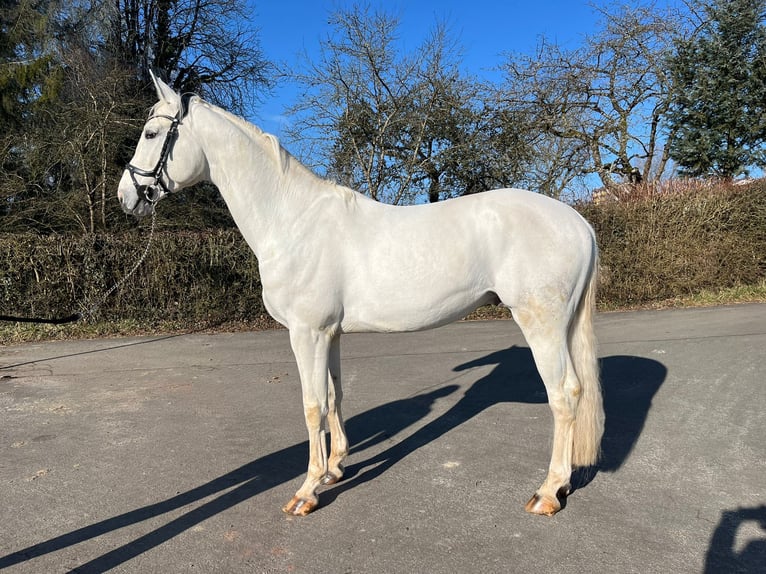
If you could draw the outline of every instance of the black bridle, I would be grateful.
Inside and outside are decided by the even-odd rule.
[[[165,168],[173,144],[178,134],[179,118],[166,115],[157,115],[149,118],[149,120],[156,118],[163,118],[171,120],[172,124],[166,134],[165,138],[159,158],[155,166],[152,170],[145,170],[128,163],[125,168],[129,173],[133,183],[140,198],[152,205],[156,203],[161,197],[158,187],[166,194],[170,193],[169,189],[162,179],[162,172]],[[143,185],[138,183],[136,176],[147,177],[151,177],[155,180],[150,185]]]
[[[165,168],[173,145],[178,135],[178,129],[182,119],[187,115],[190,100],[195,94],[183,94],[181,98],[181,108],[176,116],[162,115],[153,115],[147,121],[157,118],[163,118],[171,121],[171,125],[166,134],[158,161],[152,170],[145,170],[128,163],[126,167],[139,197],[150,205],[155,205],[161,197],[160,188],[164,194],[171,194],[170,190],[162,179],[162,173]],[[148,185],[142,185],[138,183],[136,176],[153,178],[153,182]]]

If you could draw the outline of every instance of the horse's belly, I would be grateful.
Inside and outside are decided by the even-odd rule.
[[[344,307],[344,314],[341,327],[344,332],[392,332],[415,331],[439,327],[460,319],[482,305],[498,302],[495,294],[491,292],[478,293],[471,291],[453,292],[436,297],[426,297],[421,294],[399,295],[391,295],[373,300],[369,299],[356,304],[348,302]]]

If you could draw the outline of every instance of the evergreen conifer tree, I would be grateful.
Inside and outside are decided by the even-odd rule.
[[[764,144],[766,140],[766,28],[764,24],[766,0],[713,0],[703,4],[705,20],[690,38],[679,42],[671,66],[675,87],[669,114],[670,129],[678,130],[669,154],[678,164],[683,175],[732,178],[747,171],[749,167],[764,166]]]

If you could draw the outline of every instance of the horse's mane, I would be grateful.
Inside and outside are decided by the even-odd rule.
[[[293,179],[297,177],[308,177],[323,183],[327,189],[339,194],[346,202],[354,198],[354,192],[350,189],[320,177],[294,157],[290,152],[283,147],[277,137],[264,131],[259,127],[243,118],[217,106],[212,105],[201,99],[196,100],[222,116],[235,125],[254,140],[263,143],[265,147],[269,149],[283,176],[289,179]]]

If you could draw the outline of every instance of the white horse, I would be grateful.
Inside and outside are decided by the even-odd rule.
[[[283,511],[303,516],[318,506],[317,487],[341,480],[348,445],[341,413],[340,335],[360,331],[390,332],[428,329],[456,321],[480,305],[503,302],[511,310],[530,347],[547,392],[554,419],[554,436],[548,477],[525,507],[531,513],[553,515],[569,493],[572,468],[596,463],[603,427],[603,411],[592,322],[597,276],[597,248],[592,228],[573,208],[547,197],[518,189],[497,190],[428,205],[397,207],[378,203],[350,189],[319,178],[283,149],[275,137],[199,98],[184,99],[159,79],[154,79],[158,98],[134,155],[119,184],[118,196],[125,211],[140,216],[150,214],[156,202],[166,195],[203,180],[216,184],[241,232],[258,259],[265,305],[271,316],[287,327],[300,376],[310,451],[307,478]],[[331,448],[328,456],[324,427],[329,428]]]

